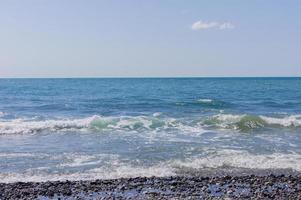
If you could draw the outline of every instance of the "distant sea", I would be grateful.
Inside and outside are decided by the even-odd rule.
[[[93,79],[0,79],[0,182],[61,180],[104,179],[126,177],[149,176],[169,176],[206,171],[215,171],[243,169],[248,170],[267,170],[288,169],[294,171],[301,171],[301,78],[98,78]]]

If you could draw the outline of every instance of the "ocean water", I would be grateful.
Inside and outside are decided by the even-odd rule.
[[[244,169],[249,170],[265,170],[286,169],[294,171],[301,171],[301,78],[121,78],[104,79],[0,79],[0,182],[92,179],[101,178],[108,179],[112,178],[146,176],[166,176],[188,174],[194,172]]]

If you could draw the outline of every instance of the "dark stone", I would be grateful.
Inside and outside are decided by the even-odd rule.
[[[301,176],[286,176],[282,175],[276,176],[272,174],[267,176],[257,176],[253,175],[241,176],[207,177],[196,176],[192,177],[179,176],[173,177],[152,177],[148,178],[144,177],[132,178],[126,179],[126,178],[111,180],[75,181],[61,181],[34,183],[27,183],[19,182],[7,184],[0,183],[0,199],[35,199],[38,197],[59,198],[82,199],[124,199],[128,198],[139,199],[197,199],[201,198],[208,199],[222,199],[226,198],[241,199],[300,199],[301,195]]]

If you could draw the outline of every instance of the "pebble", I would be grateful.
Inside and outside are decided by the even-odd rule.
[[[239,199],[243,198],[252,199],[300,199],[301,195],[300,182],[301,184],[301,176],[295,176],[274,175],[260,176],[250,175],[248,176],[235,176],[213,177],[203,177],[199,176],[187,177],[179,176],[162,178],[156,177],[142,177],[125,179],[127,178],[111,180],[75,181],[61,181],[33,183],[31,182],[26,183],[22,182],[11,183],[5,184],[0,182],[0,199],[35,199],[39,198],[44,199],[51,199],[55,197],[60,199],[197,199],[201,196],[205,199]],[[285,187],[279,187],[279,185],[285,185]],[[215,188],[214,190],[209,188]]]

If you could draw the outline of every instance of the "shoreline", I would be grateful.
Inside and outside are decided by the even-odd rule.
[[[197,175],[193,176],[152,177],[123,178],[104,180],[66,181],[27,182],[4,183],[0,183],[0,199],[92,199],[182,199],[251,199],[301,199],[301,175],[277,175],[271,174],[269,175],[254,175],[236,176],[232,175],[209,177]]]

